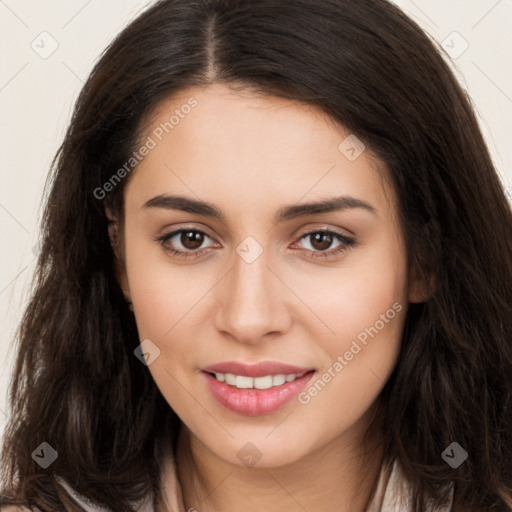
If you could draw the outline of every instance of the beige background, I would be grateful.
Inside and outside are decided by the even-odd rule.
[[[0,0],[0,44],[1,52],[0,81],[0,149],[1,153],[0,198],[0,437],[5,426],[6,392],[14,358],[12,347],[13,333],[21,317],[35,260],[33,249],[37,239],[37,229],[42,188],[51,160],[61,141],[76,97],[94,62],[115,34],[151,2],[139,0],[54,0],[48,3],[34,0]],[[473,100],[481,121],[481,125],[508,194],[512,198],[512,74],[510,62],[512,58],[512,0],[394,0],[450,53],[454,69]]]

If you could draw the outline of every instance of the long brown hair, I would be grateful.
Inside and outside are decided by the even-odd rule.
[[[96,64],[77,101],[70,126],[54,160],[46,191],[41,246],[33,292],[19,329],[17,357],[10,389],[10,415],[2,450],[3,503],[35,505],[43,511],[80,510],[57,481],[60,475],[85,497],[116,512],[133,511],[130,503],[159,490],[160,459],[155,455],[155,439],[170,435],[175,440],[180,421],[161,395],[148,371],[132,353],[139,343],[134,317],[127,307],[114,274],[114,257],[108,235],[107,205],[122,217],[124,178],[103,198],[98,193],[140,145],[142,123],[162,99],[185,87],[219,82],[316,105],[360,139],[388,165],[399,199],[399,210],[411,272],[419,272],[434,283],[431,297],[425,303],[409,305],[398,364],[381,394],[386,461],[398,459],[413,489],[414,511],[424,512],[429,496],[435,505],[446,499],[446,483],[453,482],[456,510],[512,510],[512,214],[468,98],[445,61],[439,47],[397,7],[385,0],[160,0],[143,13],[117,36]],[[58,458],[45,470],[32,457],[33,451],[45,441],[58,452]],[[470,455],[455,469],[442,460],[442,452],[455,441]]]

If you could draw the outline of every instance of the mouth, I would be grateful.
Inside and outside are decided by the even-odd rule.
[[[237,375],[230,373],[212,373],[206,372],[218,381],[239,389],[257,389],[262,390],[279,387],[286,383],[292,382],[315,370],[311,370],[297,374],[293,373],[289,374],[267,375],[259,377],[252,377],[244,375]]]
[[[220,405],[232,412],[247,416],[259,416],[271,413],[283,407],[304,389],[311,380],[316,370],[301,369],[298,373],[272,373],[254,376],[225,372],[213,372],[204,370],[201,372],[205,379],[207,388]],[[261,368],[255,373],[261,373]]]

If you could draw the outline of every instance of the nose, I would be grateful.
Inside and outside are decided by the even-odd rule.
[[[215,325],[218,331],[226,336],[228,335],[239,342],[247,344],[258,344],[266,337],[276,336],[285,332],[289,329],[291,322],[290,308],[287,299],[293,296],[269,260],[267,252],[263,251],[254,261],[245,259],[237,253],[233,254],[233,265],[222,281],[222,286],[218,287],[219,302],[215,317]]]

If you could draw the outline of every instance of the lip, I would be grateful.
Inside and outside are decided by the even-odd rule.
[[[269,414],[281,408],[294,399],[307,385],[317,372],[314,370],[310,370],[301,377],[291,382],[287,382],[282,385],[262,390],[258,389],[239,389],[235,387],[219,381],[211,374],[203,371],[202,374],[206,381],[206,385],[216,400],[229,411],[246,416],[260,416],[265,414]]]
[[[269,375],[276,375],[283,374],[287,375],[292,374],[301,374],[313,370],[313,368],[295,366],[273,361],[250,364],[234,361],[228,361],[202,368],[203,372],[212,373],[228,373],[242,376],[255,377],[261,377]]]

